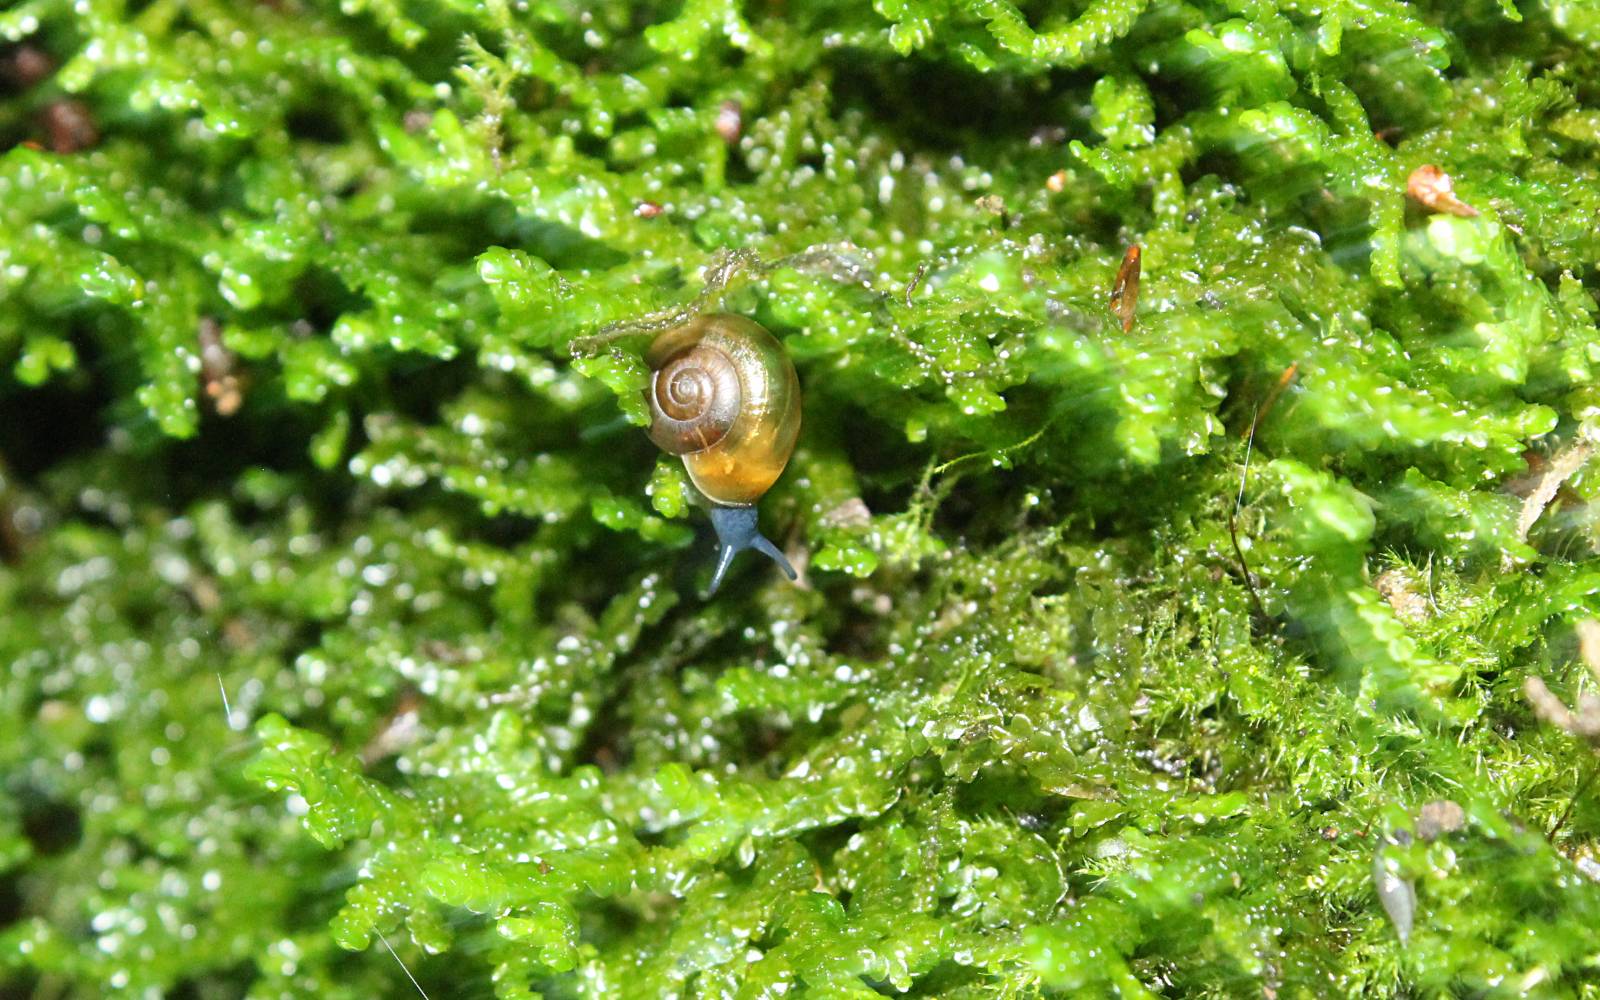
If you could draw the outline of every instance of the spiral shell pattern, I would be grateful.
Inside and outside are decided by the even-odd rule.
[[[800,427],[800,395],[797,375],[781,344],[756,322],[731,314],[708,314],[658,336],[645,356],[653,374],[647,396],[652,418],[649,435],[661,449],[682,457],[692,480],[707,498],[722,505],[741,506],[755,503],[781,474],[793,449]]]

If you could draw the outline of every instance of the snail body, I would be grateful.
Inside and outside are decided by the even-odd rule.
[[[763,327],[749,319],[728,314],[705,314],[659,335],[645,353],[652,375],[646,395],[651,415],[649,436],[664,451],[681,457],[692,482],[708,501],[721,552],[709,592],[714,594],[734,556],[745,548],[753,548],[773,558],[792,580],[796,574],[784,556],[757,528],[755,504],[780,476],[793,450],[800,429],[801,403],[797,372],[780,343]]]

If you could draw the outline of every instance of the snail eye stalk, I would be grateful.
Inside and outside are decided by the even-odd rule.
[[[783,570],[790,580],[797,579],[797,573],[779,548],[759,532],[757,521],[757,509],[753,506],[736,507],[715,505],[710,508],[710,518],[719,541],[719,557],[707,594],[707,598],[715,594],[735,556],[744,549],[753,549],[768,556]]]

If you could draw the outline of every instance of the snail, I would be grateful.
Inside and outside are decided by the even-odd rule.
[[[709,502],[709,514],[719,542],[719,556],[707,596],[715,593],[735,556],[748,547],[771,557],[792,581],[797,574],[781,551],[758,530],[756,504],[781,474],[795,446],[801,419],[800,390],[795,368],[777,338],[752,320],[729,314],[704,314],[657,336],[645,354],[652,378],[646,396],[651,415],[649,438],[664,451],[681,457],[692,483]]]

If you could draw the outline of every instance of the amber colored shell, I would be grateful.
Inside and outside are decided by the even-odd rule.
[[[662,450],[681,456],[694,485],[711,501],[730,506],[752,505],[768,490],[782,472],[795,445],[802,418],[797,374],[781,344],[762,326],[746,318],[728,314],[706,314],[658,336],[645,355],[653,376],[646,394],[652,417],[649,435]]]

